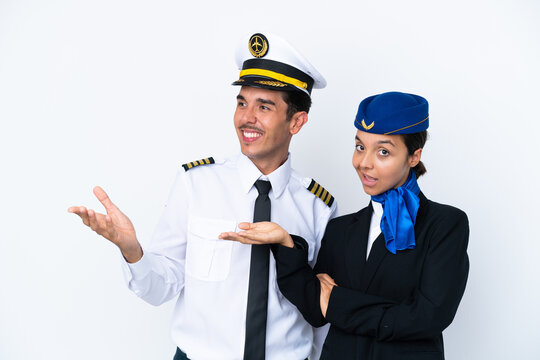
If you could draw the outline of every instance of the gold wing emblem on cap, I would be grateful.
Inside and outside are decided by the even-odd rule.
[[[366,125],[365,121],[363,118],[361,122],[362,127],[366,130],[370,130],[374,125],[374,120],[370,125]]]
[[[252,35],[249,41],[249,50],[251,54],[255,57],[259,58],[265,56],[268,51],[268,42],[265,36],[259,33],[257,34]]]

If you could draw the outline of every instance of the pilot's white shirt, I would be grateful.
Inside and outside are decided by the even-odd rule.
[[[271,219],[292,234],[302,236],[309,244],[308,260],[313,266],[328,221],[336,215],[336,201],[329,206],[307,189],[313,179],[299,176],[290,166],[290,158],[280,167],[265,177],[245,155],[240,155],[208,165],[200,165],[186,171],[182,168],[178,173],[152,241],[143,245],[144,256],[135,264],[124,262],[125,276],[130,289],[150,304],[158,305],[178,296],[173,314],[171,333],[174,342],[191,360],[243,359],[251,246],[232,241],[216,239],[224,231],[238,231],[237,224],[241,222],[252,222],[254,205],[258,193],[253,183],[260,178],[270,181]],[[297,360],[306,358],[320,347],[325,334],[318,334],[304,319],[298,310],[280,293],[277,282],[274,257],[270,254],[268,314],[266,337],[266,359]]]

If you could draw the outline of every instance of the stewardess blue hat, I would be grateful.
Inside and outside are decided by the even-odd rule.
[[[421,132],[427,129],[429,124],[429,120],[428,103],[426,99],[417,95],[398,92],[388,92],[381,94],[366,98],[360,103],[354,124],[361,131],[378,134],[409,134]]]
[[[326,87],[326,81],[310,62],[284,39],[272,33],[256,33],[249,36],[245,36],[238,44],[235,55],[237,65],[240,72],[239,79],[232,83],[234,85],[260,87],[273,90],[288,91],[300,91],[310,95],[313,88],[322,88]]]

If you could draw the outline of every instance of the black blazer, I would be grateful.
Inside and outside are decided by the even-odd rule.
[[[272,247],[276,260],[279,287],[284,296],[296,306],[308,322],[317,327],[329,322],[331,326],[323,347],[321,359],[398,360],[437,360],[444,359],[442,331],[452,322],[465,288],[469,266],[468,257],[466,252],[469,232],[467,215],[457,208],[432,202],[420,193],[420,205],[415,226],[416,247],[393,254],[386,249],[382,233],[376,240],[366,261],[367,242],[372,212],[371,204],[358,212],[333,219],[328,223],[314,270],[307,263],[307,243],[300,238],[293,237],[300,246],[294,248]],[[332,289],[326,319],[322,315],[320,309],[320,283],[316,277],[316,273],[328,273],[338,285]]]

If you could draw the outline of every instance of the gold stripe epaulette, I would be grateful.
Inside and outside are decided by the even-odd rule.
[[[191,169],[200,165],[214,164],[215,162],[213,158],[212,157],[208,157],[210,158],[203,159],[196,161],[190,162],[182,165],[186,172],[187,171]]]
[[[330,207],[331,207],[334,201],[334,197],[324,188],[316,182],[313,179],[307,189],[316,196],[321,199],[324,203]]]

